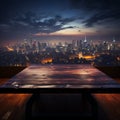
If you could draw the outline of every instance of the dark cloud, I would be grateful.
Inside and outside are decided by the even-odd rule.
[[[116,20],[120,20],[120,9],[119,4],[120,6],[120,1],[118,0],[70,0],[71,2],[71,7],[72,9],[76,9],[80,10],[87,11],[86,17],[88,18],[86,19],[84,19],[83,22],[84,23],[86,27],[93,27],[93,26],[98,24],[98,25],[103,23],[109,19],[112,20],[108,22],[112,23],[111,22],[115,24],[117,24],[116,21]],[[92,13],[93,15],[91,16],[90,14]]]
[[[108,20],[109,18],[110,21],[108,22],[112,21],[110,22],[115,22],[117,21],[115,20],[120,20],[120,11],[113,11],[115,10],[111,11],[112,10],[109,11],[99,12],[95,14],[86,20],[83,21],[84,24],[85,22],[85,26],[90,27],[92,27],[97,24],[101,24]],[[114,23],[116,24],[118,23]]]
[[[34,34],[39,32],[44,33],[49,33],[47,34],[54,32],[65,29],[74,28],[76,27],[71,25],[70,25],[66,27],[63,26],[67,24],[68,24],[68,23],[73,21],[77,19],[78,18],[63,18],[63,17],[59,15],[53,16],[45,16],[44,14],[44,17],[39,15],[39,16],[33,12],[30,12],[29,10],[29,12],[15,16],[8,21],[1,24],[0,25],[0,29],[1,27],[0,31],[4,32],[2,31],[8,32],[10,33],[14,31],[15,34],[21,34],[19,33],[23,34],[21,33],[27,34],[29,33]],[[5,31],[6,30],[8,31]]]
[[[92,10],[101,10],[116,9],[117,8],[118,10],[120,2],[119,0],[70,0],[72,10],[73,9],[77,9]]]

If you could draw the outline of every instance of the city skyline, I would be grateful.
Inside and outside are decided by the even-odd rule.
[[[73,40],[70,42],[61,42],[61,41],[57,43],[58,42],[42,42],[35,40],[30,39],[30,40],[25,39],[23,42],[19,42],[13,45],[14,44],[9,44],[6,46],[1,48],[0,51],[0,58],[1,56],[0,66],[27,66],[31,64],[87,64],[103,66],[119,66],[120,64],[120,45],[114,40],[110,42],[111,41],[102,41],[97,43],[97,44],[93,41],[92,40],[90,41],[87,40],[86,35],[85,38],[81,40]],[[8,60],[9,58],[9,62]]]
[[[10,0],[3,0],[5,1],[0,1],[0,15],[3,17],[0,17],[0,43],[7,43],[17,41],[23,41],[21,40],[28,38],[26,39],[32,38],[41,41],[47,40],[47,41],[51,40],[55,41],[67,41],[77,39],[83,39],[86,35],[88,40],[113,40],[113,36],[119,43],[120,39],[120,29],[119,31],[120,23],[120,10],[119,6],[120,2],[119,0],[113,0],[115,1],[109,0],[104,1],[100,0],[66,0],[62,1],[58,0],[14,0],[8,1]]]

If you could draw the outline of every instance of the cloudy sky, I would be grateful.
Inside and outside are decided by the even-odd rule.
[[[120,0],[0,0],[0,42],[19,40],[32,37],[40,40],[45,39],[49,40],[50,39],[63,39],[65,38],[66,40],[73,39],[80,39],[84,36],[86,35],[88,39],[112,39],[112,37],[116,37],[116,39],[120,40]]]

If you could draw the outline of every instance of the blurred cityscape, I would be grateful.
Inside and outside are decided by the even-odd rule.
[[[115,39],[114,39],[110,41],[103,41],[96,43],[91,40],[92,41],[88,41],[85,36],[85,39],[83,40],[74,40],[68,43],[69,42],[57,42],[59,43],[51,42],[41,42],[37,40],[28,39],[30,40],[25,39],[23,42],[20,42],[13,45],[10,44],[2,47],[0,49],[0,66],[27,66],[31,64],[91,64],[97,66],[120,66],[120,44],[117,43]]]

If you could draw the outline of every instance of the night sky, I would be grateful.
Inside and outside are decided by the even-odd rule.
[[[3,42],[19,40],[19,41],[27,38],[32,38],[40,40],[60,40],[67,39],[65,40],[76,39],[83,39],[85,35],[89,41],[90,39],[97,40],[103,40],[107,39],[111,41],[114,36],[116,40],[120,41],[120,0],[0,0],[0,40],[1,44]]]

